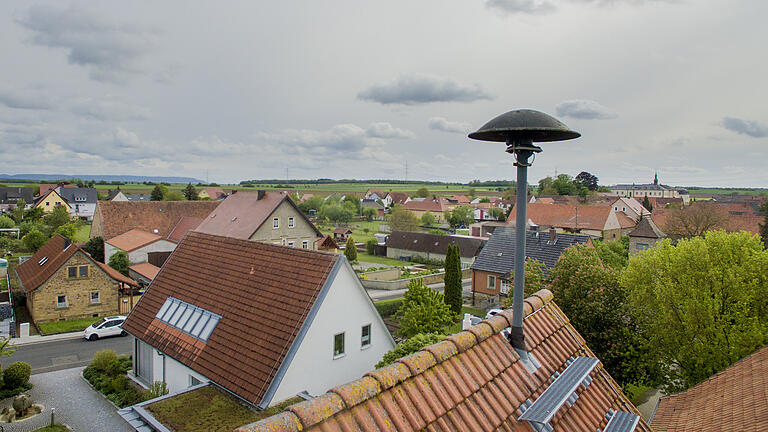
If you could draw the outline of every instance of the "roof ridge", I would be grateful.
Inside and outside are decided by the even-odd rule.
[[[499,332],[505,328],[511,326],[513,311],[509,308],[490,318],[450,336],[435,344],[429,345],[414,353],[396,360],[390,365],[368,372],[361,378],[333,388],[323,394],[312,399],[288,406],[283,412],[248,425],[241,426],[237,431],[249,432],[253,430],[298,431],[314,426],[344,410],[358,405],[410,378],[414,377],[460,353],[464,352]],[[524,314],[526,318],[552,301],[553,293],[547,289],[542,289],[524,299]]]

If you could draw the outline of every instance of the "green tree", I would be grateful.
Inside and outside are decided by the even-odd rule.
[[[373,208],[367,207],[362,210],[362,213],[368,222],[371,222],[377,215],[377,211]]]
[[[70,239],[73,239],[78,229],[78,223],[70,222],[60,226],[53,231],[53,234],[58,234]]]
[[[502,221],[506,219],[506,215],[503,209],[497,207],[493,207],[489,209],[489,216],[493,219],[498,221]]]
[[[170,190],[165,194],[164,199],[166,201],[183,201],[186,199],[184,194],[181,192],[177,190]]]
[[[432,212],[426,211],[422,216],[420,221],[423,226],[433,226],[435,223],[435,218],[433,214],[432,216]]]
[[[4,215],[0,215],[0,228],[4,229],[13,228],[16,226],[14,220],[9,217]]]
[[[342,203],[349,203],[354,209],[354,215],[361,215],[362,213],[362,207],[361,200],[357,197],[353,195],[346,195],[342,201]]]
[[[356,244],[351,236],[347,238],[345,250],[344,253],[349,262],[353,262],[357,261],[357,253]]]
[[[490,198],[488,197],[484,197],[482,198],[481,198],[479,202],[482,203],[490,203]]]
[[[352,205],[348,203],[341,203],[337,201],[330,201],[323,204],[317,216],[321,219],[336,223],[347,223],[351,221],[354,216],[355,211]]]
[[[619,282],[620,270],[604,265],[595,249],[584,246],[574,246],[564,252],[553,270],[554,280],[551,287],[557,302],[578,332],[584,337],[588,345],[603,363],[611,375],[623,386],[631,384],[649,384],[658,377],[657,364],[652,356],[647,356],[648,350],[634,316],[634,310],[628,306],[627,293]]]
[[[764,222],[761,224],[759,224],[759,231],[765,248],[768,249],[768,200],[765,200],[758,210],[764,214]]]
[[[27,203],[22,199],[19,199],[16,204],[16,207],[12,210],[11,215],[11,217],[17,222],[15,223],[20,223],[23,219],[24,214],[25,212],[25,208]]]
[[[604,264],[610,266],[615,269],[622,269],[627,266],[629,257],[629,237],[625,235],[619,239],[614,241],[596,240],[592,240],[599,256]]]
[[[298,204],[299,209],[303,212],[307,214],[311,210],[319,211],[322,206],[325,202],[322,197],[318,196],[313,196]]]
[[[152,202],[153,201],[163,201],[168,191],[167,187],[166,187],[162,185],[158,184],[153,189],[150,196]]]
[[[124,251],[120,251],[109,257],[108,265],[123,275],[128,276],[129,264],[130,266],[128,255]]]
[[[39,230],[35,229],[23,236],[22,241],[26,249],[32,251],[36,251],[46,244],[49,238]]]
[[[92,258],[100,262],[104,263],[104,242],[102,237],[95,237],[88,240],[82,248],[84,250],[91,255]]]
[[[189,184],[184,188],[183,193],[184,197],[188,200],[190,201],[199,200],[199,195],[197,190],[191,183],[187,183]]]
[[[573,180],[575,184],[584,188],[590,191],[596,191],[598,188],[598,178],[590,173],[585,171],[581,171]]]
[[[401,206],[396,206],[390,215],[388,215],[387,220],[389,225],[392,230],[403,231],[417,231],[419,228],[419,219],[410,211],[405,209]]]
[[[463,226],[467,227],[474,222],[474,211],[471,207],[467,206],[460,206],[455,208],[451,211],[446,211],[445,216],[446,220],[452,228],[457,228]]]
[[[420,187],[416,192],[414,196],[417,197],[425,198],[429,196],[429,190],[425,187]]]
[[[454,314],[460,314],[462,309],[462,279],[460,255],[459,245],[450,245],[447,251],[445,263],[445,271],[444,282],[445,286],[444,291],[445,302],[449,305]]]
[[[423,279],[414,279],[408,284],[408,288],[404,295],[403,302],[396,315],[400,318],[400,335],[404,337],[411,337],[420,333],[440,333],[445,326],[452,323],[455,317],[449,306],[444,303],[443,295],[423,284]]]
[[[67,209],[63,206],[56,206],[52,211],[45,215],[43,219],[44,223],[50,227],[51,232],[54,231],[61,226],[68,223],[72,220]]]
[[[376,239],[369,239],[366,243],[366,253],[370,255],[374,255],[375,253],[375,248],[378,244],[378,243]]]
[[[39,207],[34,207],[30,209],[23,212],[23,220],[32,222],[40,220],[44,215],[45,213],[43,209]]]
[[[646,195],[643,200],[642,203],[643,207],[649,211],[653,212],[653,207],[651,204],[649,199],[647,195]]]
[[[666,378],[665,391],[676,392],[693,386],[768,343],[768,297],[765,292],[768,285],[768,254],[758,237],[746,232],[728,233],[721,231],[708,231],[703,236],[680,240],[675,247],[666,239],[642,254],[632,257],[621,278],[622,286],[629,292],[629,301],[649,342],[648,347],[664,368]]]
[[[384,354],[381,361],[378,362],[374,367],[378,369],[393,363],[394,361],[418,351],[427,346],[440,342],[445,336],[438,333],[419,333],[398,344],[391,350]]]
[[[528,297],[542,289],[547,285],[544,274],[544,264],[537,260],[533,259],[527,259],[525,263],[525,272],[524,297]],[[504,302],[504,307],[513,307],[513,296],[511,291]],[[514,281],[514,271],[510,271],[510,281],[511,285]]]

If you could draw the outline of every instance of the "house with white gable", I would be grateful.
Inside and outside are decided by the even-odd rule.
[[[384,323],[346,258],[342,255],[193,232],[188,233],[175,249],[123,325],[123,329],[133,336],[134,379],[145,385],[164,380],[172,394],[202,383],[209,383],[225,390],[253,407],[263,409],[299,394],[320,395],[328,388],[341,384],[371,369],[395,344]]]

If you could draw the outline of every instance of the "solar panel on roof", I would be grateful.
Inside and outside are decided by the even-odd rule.
[[[538,423],[548,423],[559,409],[571,396],[574,392],[585,380],[598,363],[598,359],[586,357],[577,357],[563,372],[533,403],[519,418],[520,421],[526,421]]]
[[[603,432],[630,432],[634,431],[639,421],[639,416],[635,414],[622,411],[618,411],[613,414],[610,419]]]

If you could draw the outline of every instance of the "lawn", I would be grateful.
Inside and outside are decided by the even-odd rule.
[[[465,306],[462,306],[462,310],[460,320],[457,322],[447,326],[443,329],[443,333],[447,335],[455,334],[462,331],[462,322],[464,314],[467,313],[484,319],[486,312],[483,310],[478,309]]]
[[[61,333],[78,331],[82,330],[99,320],[99,317],[91,317],[74,320],[58,321],[37,324],[42,334],[47,335]]]
[[[390,258],[370,255],[362,252],[358,252],[358,261],[362,262],[379,264],[395,266],[400,266],[413,265],[413,263]]]
[[[33,430],[32,432],[69,432],[70,430],[66,427],[60,424],[55,424],[52,426],[47,426]]]
[[[89,240],[91,225],[89,224],[81,224],[78,228],[73,237],[73,241],[77,243],[83,243]]]
[[[231,431],[238,427],[251,423],[283,411],[285,407],[303,400],[297,397],[282,402],[266,410],[258,412],[252,410],[239,403],[231,396],[212,386],[205,387],[156,402],[147,406],[155,418],[171,430],[188,432],[207,431]]]

